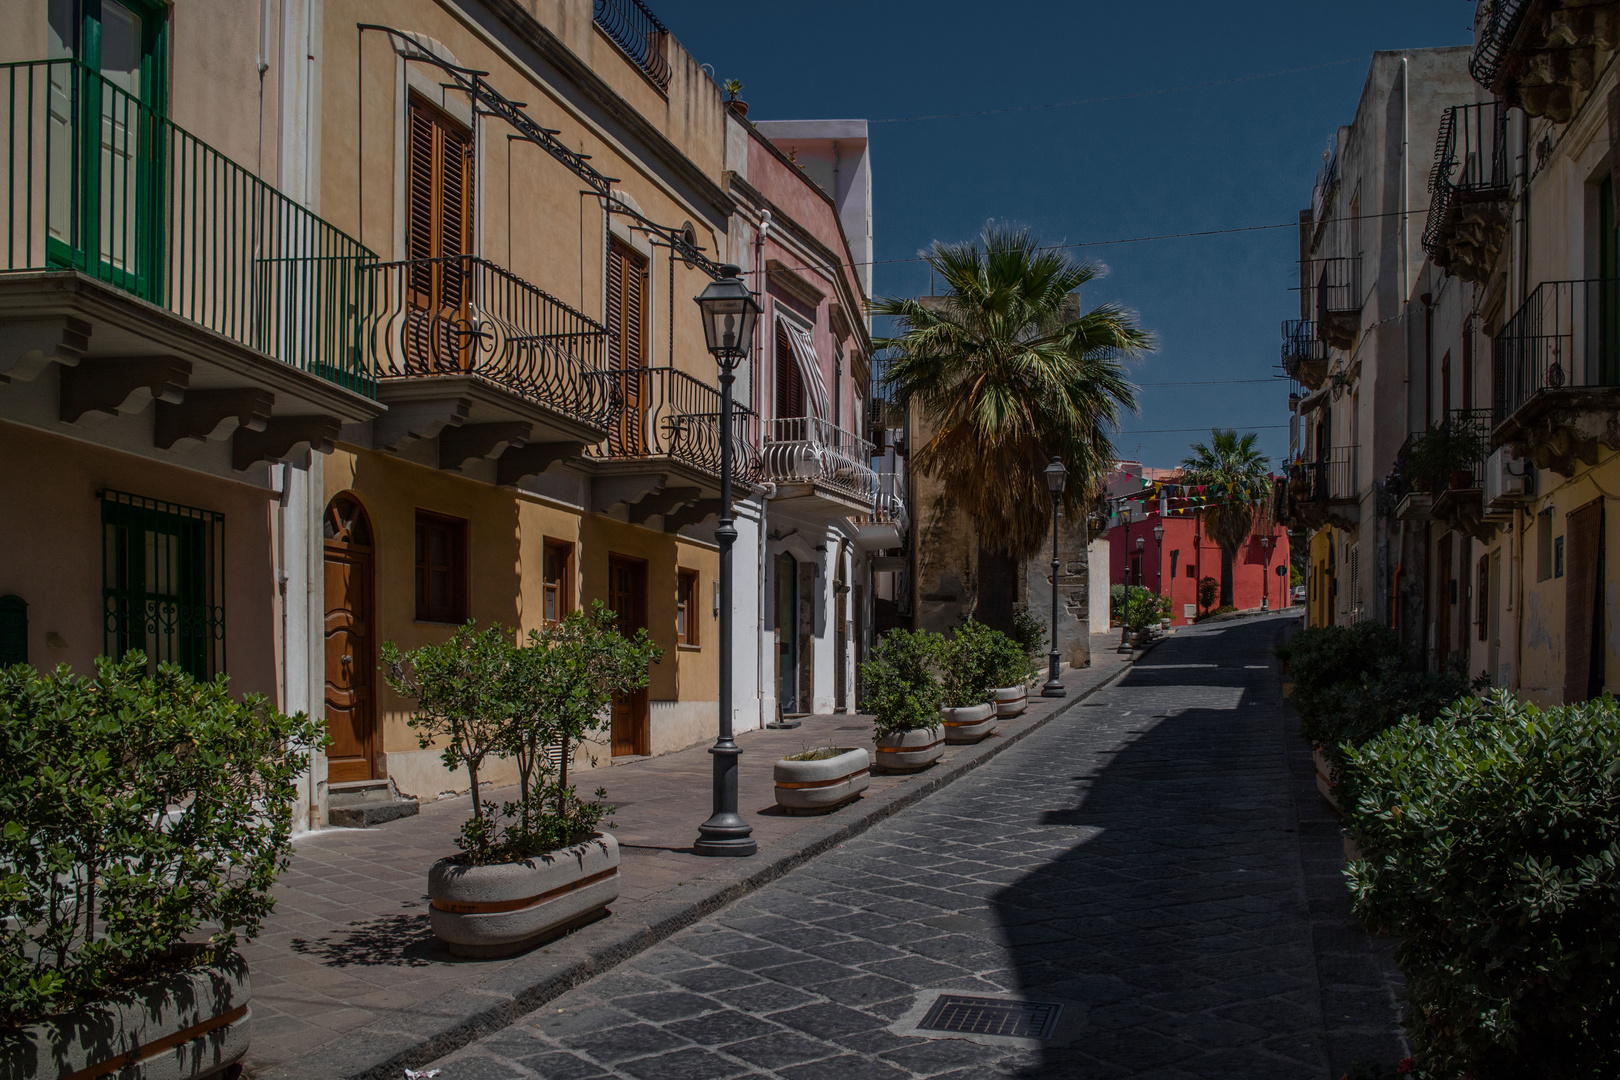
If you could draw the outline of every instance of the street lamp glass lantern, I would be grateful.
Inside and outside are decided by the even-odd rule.
[[[752,343],[755,323],[762,309],[740,277],[741,271],[736,265],[721,266],[722,277],[712,281],[696,299],[701,311],[707,348],[717,359],[740,358],[747,355]]]
[[[1161,523],[1155,525],[1153,531],[1156,543],[1162,543],[1164,532],[1164,525]]]
[[[1054,457],[1049,465],[1045,468],[1044,473],[1049,491],[1055,499],[1062,494],[1066,487],[1067,471],[1060,459]]]
[[[1145,537],[1139,535],[1136,539],[1136,545],[1139,551],[1145,548]]]

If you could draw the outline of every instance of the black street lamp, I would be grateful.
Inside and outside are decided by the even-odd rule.
[[[1264,568],[1262,576],[1263,589],[1262,612],[1269,610],[1269,560],[1271,556],[1269,547],[1270,541],[1270,536],[1263,536],[1259,538],[1263,553],[1264,563]]]
[[[736,368],[748,356],[761,307],[741,279],[739,266],[723,265],[720,278],[713,280],[695,300],[700,307],[707,347],[719,365],[721,397],[719,438],[721,451],[720,514],[716,535],[719,551],[720,604],[718,653],[719,677],[719,735],[713,748],[712,816],[699,827],[700,837],[692,846],[695,854],[714,856],[750,856],[758,851],[751,829],[738,812],[737,768],[741,752],[734,740],[732,711],[733,645],[733,544],[738,534],[732,517],[733,389]]]
[[[1058,519],[1059,505],[1066,487],[1067,471],[1059,458],[1054,457],[1044,473],[1053,502],[1052,607],[1051,650],[1049,654],[1049,679],[1044,685],[1041,692],[1044,697],[1063,697],[1067,693],[1060,680],[1060,656],[1058,646],[1059,577],[1060,565],[1058,549]]]
[[[1128,502],[1121,502],[1119,514],[1123,530],[1122,543],[1122,587],[1124,591],[1122,602],[1121,619],[1122,635],[1116,652],[1130,652],[1128,639],[1129,632],[1128,621],[1129,599],[1129,568],[1130,560],[1129,553],[1131,510]]]

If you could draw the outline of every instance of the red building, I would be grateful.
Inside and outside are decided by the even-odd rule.
[[[1115,516],[1107,533],[1110,551],[1110,584],[1141,585],[1170,598],[1173,625],[1189,624],[1198,612],[1197,585],[1202,577],[1221,578],[1222,553],[1218,545],[1201,533],[1201,524],[1196,512],[1176,513],[1183,500],[1169,499],[1171,514],[1161,519],[1159,500],[1144,491],[1141,500],[1122,504],[1130,513],[1129,524],[1121,524],[1122,516]],[[1289,544],[1285,528],[1276,524],[1270,534],[1253,534],[1238,552],[1233,565],[1233,601],[1238,610],[1288,607]]]

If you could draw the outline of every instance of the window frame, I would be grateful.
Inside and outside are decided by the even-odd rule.
[[[105,655],[117,660],[135,648],[147,654],[149,672],[162,662],[175,662],[200,681],[210,679],[226,671],[225,565],[224,514],[106,488],[99,495],[103,579],[102,608]],[[167,636],[167,649],[159,643]]]
[[[541,621],[543,626],[554,626],[575,609],[574,594],[574,558],[575,546],[572,542],[545,537],[542,544],[542,598]],[[551,560],[555,554],[560,560],[561,566],[559,576],[553,581],[550,570]],[[554,602],[555,618],[547,614],[547,607]]]
[[[469,524],[467,519],[417,508],[415,514],[415,622],[449,625],[462,625],[469,619],[468,587],[470,562],[469,551]],[[424,529],[438,528],[446,530],[448,539],[451,598],[448,607],[436,608],[428,603],[429,590],[427,576],[437,568],[425,562]]]
[[[700,629],[701,609],[699,601],[701,576],[697,570],[678,566],[676,574],[676,641],[679,648],[701,649],[703,636]]]

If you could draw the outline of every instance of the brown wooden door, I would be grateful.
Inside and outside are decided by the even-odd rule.
[[[407,334],[409,362],[415,370],[466,370],[472,361],[467,323],[471,271],[467,258],[472,249],[473,179],[472,133],[418,95],[411,94],[409,112],[409,160],[407,174],[407,206],[406,257],[411,263],[408,273],[410,305]]]
[[[621,634],[631,636],[647,626],[647,565],[644,561],[616,555],[609,555],[609,605],[617,616],[616,624]],[[611,717],[611,752],[612,756],[643,755],[650,753],[648,690],[644,688],[629,695],[614,695]]]
[[[331,740],[327,750],[330,783],[369,780],[375,778],[376,752],[372,598],[373,588],[371,535],[364,511],[354,499],[339,495],[328,506],[325,523],[325,698],[327,733]]]
[[[621,407],[610,433],[611,448],[616,455],[639,456],[646,453],[645,415],[650,388],[646,383],[648,262],[640,254],[616,239],[611,239],[607,259],[607,323],[609,335],[609,361]]]
[[[1453,576],[1453,537],[1448,533],[1442,539],[1439,546],[1439,571],[1436,584],[1438,591],[1436,609],[1439,614],[1436,629],[1437,670],[1445,670],[1451,659],[1451,630],[1454,617],[1455,583]]]
[[[1604,643],[1598,624],[1602,586],[1603,531],[1604,521],[1602,498],[1598,498],[1568,513],[1566,523],[1565,579],[1566,583],[1565,672],[1564,703],[1585,702],[1600,693],[1603,683],[1602,662]]]

